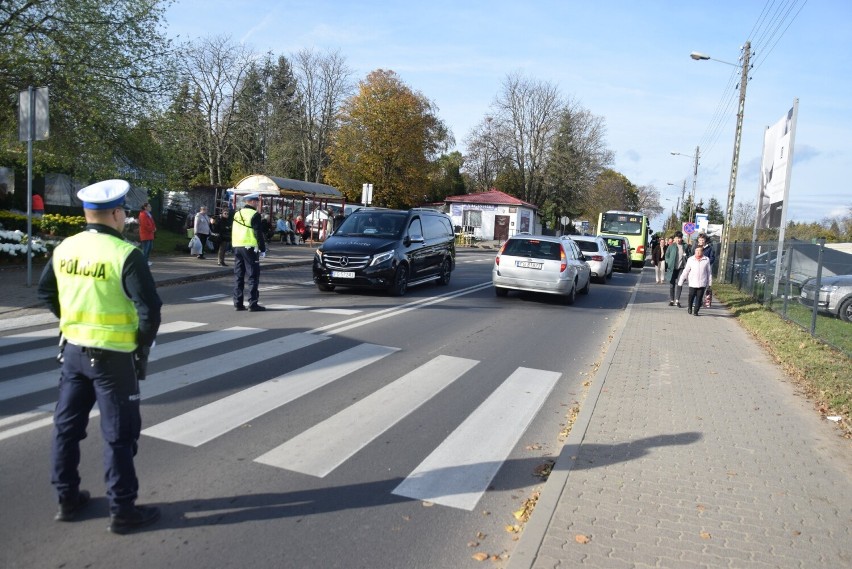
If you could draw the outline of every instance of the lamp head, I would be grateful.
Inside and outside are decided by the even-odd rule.
[[[703,54],[699,52],[694,51],[690,53],[690,57],[694,60],[707,60],[711,59],[709,55]]]

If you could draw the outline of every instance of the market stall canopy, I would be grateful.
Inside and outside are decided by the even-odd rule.
[[[293,179],[261,175],[251,175],[244,178],[237,183],[233,190],[235,194],[240,195],[250,193],[256,193],[269,196],[284,196],[307,197],[312,196],[318,198],[342,200],[343,196],[339,190],[329,185]]]

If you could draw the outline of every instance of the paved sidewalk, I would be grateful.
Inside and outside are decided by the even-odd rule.
[[[667,286],[652,284],[653,276],[646,269],[625,316],[626,321],[613,342],[509,565],[509,569],[571,567],[614,569],[623,567],[828,568],[852,567],[852,455],[848,441],[817,414],[723,306],[713,306],[694,317],[667,304]]]

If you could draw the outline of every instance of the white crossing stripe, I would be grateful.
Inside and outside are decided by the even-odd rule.
[[[0,320],[0,331],[10,330],[53,323],[58,323],[58,319],[50,312],[44,312],[30,315]]]
[[[384,432],[414,411],[477,364],[475,360],[441,355],[342,411],[256,459],[260,463],[319,477],[324,477]]]
[[[57,339],[57,344],[51,346],[18,352],[14,354],[0,356],[0,369],[16,365],[38,361],[54,359],[58,353],[58,330],[41,331],[50,333],[45,336],[55,336]],[[157,337],[161,337],[165,334],[197,327],[204,324],[179,321],[162,325]]]
[[[185,353],[197,349],[206,347],[212,345],[227,343],[240,338],[262,332],[263,329],[237,326],[221,330],[197,335],[181,340],[179,340],[156,346],[150,351],[149,363],[164,358]]]
[[[57,339],[56,345],[21,351],[11,354],[0,356],[0,369],[11,367],[16,365],[54,358],[58,355],[58,331],[51,331],[53,336]]]
[[[361,310],[352,309],[332,308],[319,308],[317,309],[313,309],[310,311],[314,312],[343,315],[352,315],[357,314],[361,312]]]
[[[6,347],[24,343],[31,342],[46,338],[53,337],[58,340],[59,334],[58,327],[49,329],[12,335],[0,338],[0,347]]]
[[[0,382],[0,401],[35,393],[58,386],[60,374],[58,368],[48,371],[34,374],[7,381]],[[168,334],[201,326],[204,324],[192,322],[179,321],[162,325],[163,334]],[[58,352],[58,347],[50,347],[21,353],[25,354],[34,353],[39,354],[43,352],[49,357],[55,357]],[[190,339],[173,342],[179,345],[185,344],[190,345],[194,342]],[[0,361],[0,368],[7,366],[4,356]],[[170,344],[164,344],[164,350],[176,349],[176,347],[169,348]],[[162,347],[156,346],[151,352],[157,351]],[[13,360],[18,356],[13,356],[9,359]],[[180,351],[186,351],[192,348],[187,348]]]
[[[143,400],[212,378],[244,367],[245,363],[242,358],[236,357],[236,351],[215,356],[193,363],[150,375],[140,386],[140,393]],[[325,336],[300,333],[259,344],[255,347],[259,353],[267,354],[271,357],[285,354],[317,343],[330,338]],[[51,424],[53,418],[45,414],[52,414],[57,402],[53,402],[38,407],[35,411],[45,413],[44,418],[0,432],[0,441]],[[18,422],[27,418],[22,415],[9,418],[9,423]],[[99,412],[96,407],[90,414],[90,418],[98,417]],[[54,382],[58,382],[58,372],[52,372]]]
[[[330,383],[346,375],[396,352],[397,348],[368,344],[362,344],[299,369],[226,397],[144,430],[143,434],[157,438],[190,446],[197,447],[218,437],[239,426]]]
[[[150,375],[140,386],[141,395],[143,399],[160,395],[228,373],[244,368],[246,364],[245,359],[237,354],[246,354],[245,349],[217,355]],[[329,339],[330,337],[301,333],[286,336],[258,344],[252,347],[252,353],[256,355],[252,362],[262,356],[275,357],[289,353]]]
[[[192,297],[189,299],[197,302],[213,300],[214,299],[225,298],[229,296],[229,295],[223,293],[214,294],[205,296],[196,297]]]
[[[267,310],[278,311],[305,311],[343,315],[353,315],[362,312],[362,310],[354,309],[332,308],[316,308],[302,305],[282,304],[264,304]],[[224,301],[219,301],[214,304],[228,305],[232,305],[232,301],[228,300]]]
[[[393,494],[432,502],[469,511],[473,509],[504,461],[533,419],[560,377],[560,373],[520,367],[485,401],[433,452],[394,490]]]

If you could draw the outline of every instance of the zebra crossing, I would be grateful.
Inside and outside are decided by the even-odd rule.
[[[210,345],[229,346],[236,339],[262,335],[253,352],[254,364],[325,343],[311,363],[196,406],[145,428],[141,435],[200,450],[262,416],[343,379],[369,373],[380,362],[402,356],[400,348],[369,343],[343,342],[337,350],[333,334],[356,325],[352,318],[337,325],[300,333],[240,326],[214,331],[203,331],[204,323],[179,321],[164,323],[150,361],[160,363],[140,387],[143,402],[195,384],[215,384],[216,378],[245,368],[246,364],[236,349],[211,356],[208,351],[186,364],[186,357]],[[559,372],[518,367],[507,376],[435,449],[420,449],[422,461],[393,491],[395,495],[469,511],[473,510],[561,377]],[[479,360],[433,353],[430,358],[380,388],[288,439],[274,441],[251,459],[260,466],[322,478],[339,469],[378,438],[419,409],[427,409],[435,397],[455,383],[475,376]],[[54,357],[53,330],[0,338],[0,347],[16,346],[15,352],[0,356],[0,442],[51,425],[58,372],[55,367],[46,372],[10,377],[38,357]],[[13,415],[2,412],[15,398],[37,396],[48,403]],[[354,318],[358,322],[371,322],[389,315],[377,313]],[[183,354],[182,361],[171,357]],[[99,415],[96,407],[91,417]]]

